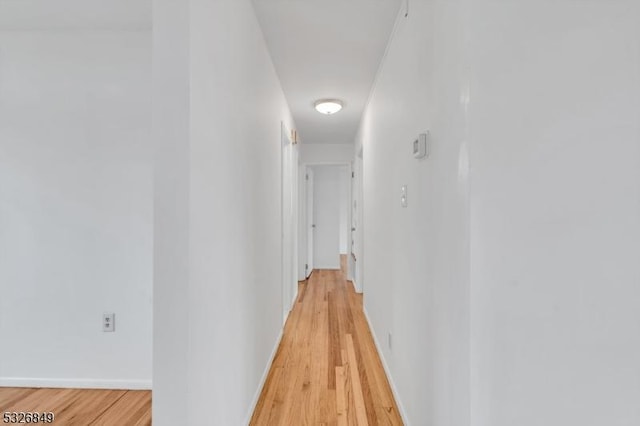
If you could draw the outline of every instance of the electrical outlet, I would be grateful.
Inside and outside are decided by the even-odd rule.
[[[388,346],[389,350],[392,350],[392,333],[390,332],[388,332]]]
[[[114,332],[115,330],[115,313],[107,313],[103,314],[103,332]]]

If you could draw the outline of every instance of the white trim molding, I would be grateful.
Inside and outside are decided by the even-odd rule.
[[[24,378],[0,377],[0,387],[19,387],[42,388],[63,388],[86,389],[102,389],[125,390],[152,390],[152,380],[116,380],[94,379],[72,379],[50,378]]]
[[[250,422],[256,408],[258,401],[275,358],[276,354],[281,342],[284,332],[284,328],[281,330],[271,354],[270,358],[267,364],[257,388],[245,419],[244,424],[248,426]]]
[[[365,307],[363,305],[363,311],[377,350],[378,354],[380,358],[388,380],[391,387],[392,393],[398,407],[401,418],[405,426],[411,426],[411,424],[408,420],[408,416],[400,398],[394,381],[378,340],[371,323],[369,316]]]

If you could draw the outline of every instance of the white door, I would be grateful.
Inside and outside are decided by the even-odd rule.
[[[315,166],[314,171],[314,216],[315,230],[313,250],[313,264],[316,269],[340,269],[340,198],[341,168],[336,166]]]
[[[307,257],[307,217],[306,215],[307,201],[306,193],[307,189],[306,181],[307,173],[307,165],[299,165],[297,172],[297,202],[298,208],[296,212],[296,221],[298,226],[297,231],[297,257],[297,269],[296,274],[298,281],[303,281],[307,278],[308,274],[306,269],[308,268]]]
[[[349,235],[350,236],[349,243],[349,263],[348,273],[349,279],[356,283],[356,267],[357,257],[355,256],[356,250],[356,245],[355,241],[356,237],[356,232],[358,225],[358,208],[356,198],[356,189],[357,191],[355,175],[354,162],[351,167],[352,172],[350,181],[351,187],[350,197],[351,211],[351,223]]]
[[[307,257],[305,274],[307,279],[310,276],[314,268],[314,261],[313,263],[314,255],[313,251],[314,245],[314,233],[315,229],[314,216],[314,174],[312,168],[307,168],[306,173],[306,213],[307,243]]]
[[[364,237],[363,228],[365,224],[363,220],[363,151],[361,147],[356,157],[354,165],[354,181],[353,200],[354,238],[353,251],[355,258],[353,273],[354,284],[357,292],[364,292],[364,278],[363,267],[365,254],[363,240]]]

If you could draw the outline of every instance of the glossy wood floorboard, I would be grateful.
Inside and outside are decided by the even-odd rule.
[[[252,418],[251,425],[281,425],[285,426],[318,425],[403,425],[362,308],[362,296],[355,293],[353,285],[345,279],[344,272],[337,270],[320,270],[314,272],[308,281],[300,283],[298,298],[286,324],[284,334]]]
[[[112,426],[144,426],[151,425],[151,391],[101,390],[71,389],[16,388],[0,388],[0,413],[7,412],[52,412],[56,416],[53,425],[70,426],[87,426],[91,425]]]

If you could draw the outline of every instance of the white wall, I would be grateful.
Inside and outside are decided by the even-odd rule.
[[[0,355],[0,385],[149,388],[151,383],[152,225],[152,175],[150,129],[151,36],[149,31],[17,31],[0,31],[0,295],[0,338],[4,345]],[[116,333],[102,333],[102,313],[116,312]]]
[[[313,164],[332,163],[350,163],[353,158],[353,144],[332,144],[328,143],[324,144],[310,144],[300,143],[300,162],[303,163]]]
[[[471,39],[474,75],[471,94],[472,219],[471,223],[473,416],[475,425],[628,426],[640,423],[640,166],[640,2],[623,0],[582,2],[545,0],[533,2],[480,1],[473,11],[475,25]]]
[[[365,308],[396,387],[399,402],[404,408],[406,423],[413,425],[469,425],[468,276],[468,180],[466,158],[466,126],[464,105],[460,101],[466,90],[464,44],[461,40],[463,18],[458,1],[426,2],[411,2],[409,18],[400,18],[363,120],[356,146],[364,146],[364,260],[364,296]],[[411,156],[411,141],[428,128],[432,132],[432,158],[419,161]],[[400,187],[408,184],[408,208],[401,208]],[[388,345],[388,333],[392,333],[392,349]]]
[[[189,282],[190,178],[189,174],[190,154],[189,148],[190,140],[190,79],[189,32],[190,20],[188,2],[153,0],[153,119],[152,132],[154,143],[154,205],[153,350],[153,384],[152,415],[154,423],[163,425],[188,424],[184,414],[188,412],[189,294]]]
[[[281,173],[280,126],[283,119],[287,128],[294,128],[287,105],[249,0],[201,1],[177,5],[167,0],[158,0],[154,3],[156,31],[155,56],[168,64],[174,54],[179,64],[157,71],[155,93],[166,101],[175,96],[180,104],[176,112],[182,119],[166,122],[159,119],[170,110],[156,111],[160,116],[153,131],[162,134],[170,133],[162,140],[171,150],[158,150],[158,175],[170,174],[174,187],[156,187],[156,213],[167,220],[156,227],[156,263],[172,262],[168,248],[173,240],[187,247],[188,257],[176,265],[156,269],[155,290],[166,300],[155,304],[154,317],[177,317],[177,327],[161,328],[158,321],[155,325],[155,353],[185,341],[186,346],[169,357],[154,359],[154,424],[162,425],[185,424],[241,425],[247,421],[280,333],[282,324],[281,225]],[[186,373],[187,381],[178,383],[187,392],[177,393],[170,381],[174,369]],[[171,215],[164,209],[175,200],[187,200],[188,209]],[[173,310],[167,298],[180,292],[178,310]],[[184,116],[190,120],[188,131],[184,127]],[[166,83],[171,93],[166,93],[160,82]],[[169,397],[176,397],[175,405],[169,402]],[[179,159],[175,164],[170,160],[173,155]]]
[[[492,0],[412,2],[408,19],[402,18],[380,74],[356,144],[364,145],[365,306],[409,424],[496,426],[627,425],[640,424],[640,312],[637,308],[640,292],[640,72],[640,3],[625,0],[580,2],[568,1],[505,2]],[[408,141],[427,128],[432,132],[431,158],[419,162],[410,158]],[[408,209],[400,208],[399,188],[408,184]],[[393,350],[387,347],[387,332],[393,332]]]

